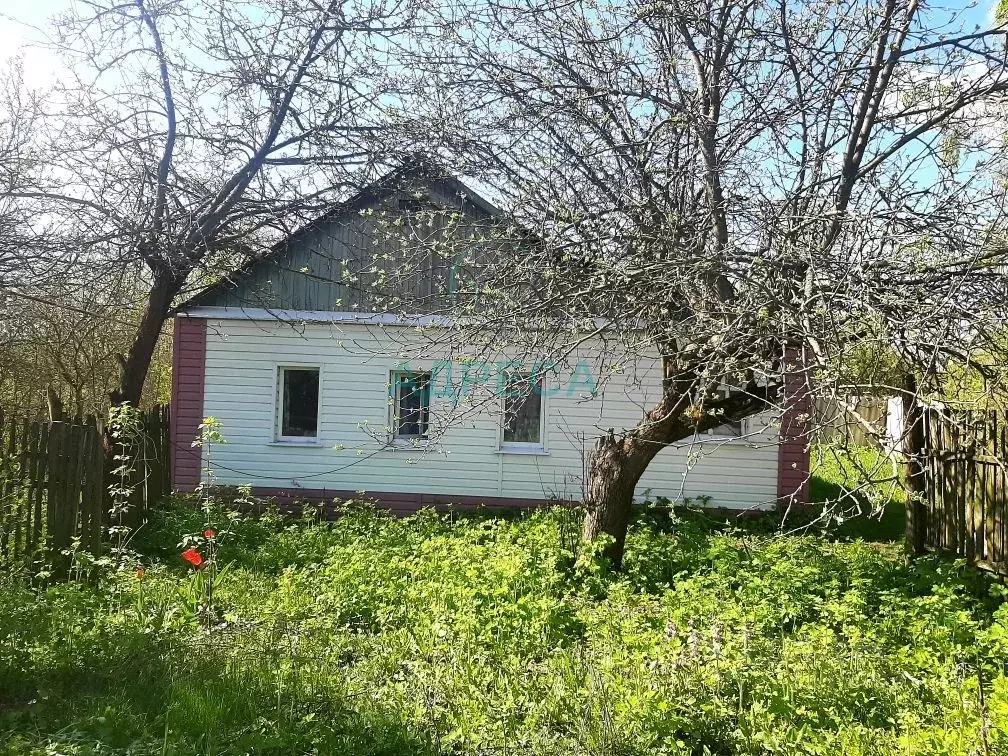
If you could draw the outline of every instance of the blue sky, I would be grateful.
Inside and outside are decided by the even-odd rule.
[[[20,52],[25,57],[25,77],[31,84],[43,85],[56,73],[58,66],[51,56],[39,50],[25,50],[24,47],[45,38],[40,30],[46,26],[49,18],[72,7],[72,0],[4,0],[0,5],[0,62]]]
[[[59,74],[59,64],[51,55],[39,50],[25,49],[35,42],[43,41],[48,20],[54,15],[72,8],[75,0],[0,0],[0,62],[19,52],[25,57],[25,76],[29,83],[42,86]],[[973,3],[962,0],[951,0],[946,3],[933,3],[936,12],[947,11],[958,14],[964,26],[985,25],[992,23],[998,0],[979,0]]]
[[[0,57],[6,58],[23,45],[39,39],[40,35],[36,28],[44,27],[50,17],[72,7],[75,0],[4,0],[0,5]],[[998,0],[979,0],[979,2],[967,2],[963,0],[950,0],[949,2],[932,4],[936,9],[940,7],[948,10],[961,12],[963,20],[966,24],[983,24],[991,22]]]
[[[61,77],[60,61],[48,51],[32,46],[36,43],[45,41],[49,18],[73,8],[76,0],[0,0],[0,64],[12,55],[21,54],[24,59],[24,73],[27,83],[31,86],[43,87]],[[978,0],[972,3],[965,0],[950,0],[944,3],[936,0],[928,5],[933,19],[927,23],[943,23],[955,18],[954,27],[971,32],[975,26],[985,27],[994,23],[994,12],[999,0]]]

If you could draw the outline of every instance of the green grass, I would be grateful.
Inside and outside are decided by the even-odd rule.
[[[892,479],[901,470],[894,470],[892,462],[876,449],[866,447],[854,448],[832,448],[826,445],[819,445],[813,448],[811,455],[812,477],[810,483],[810,497],[815,504],[795,517],[798,524],[813,521],[822,534],[837,538],[857,538],[879,542],[895,542],[904,538],[905,522],[905,493],[899,482]]]
[[[579,522],[571,511],[540,512],[511,518],[437,516],[429,512],[398,521],[358,508],[331,524],[285,523],[274,517],[235,523],[222,538],[221,559],[231,564],[217,595],[222,626],[207,634],[194,619],[189,589],[192,583],[175,546],[180,534],[202,529],[199,514],[179,504],[163,512],[138,540],[145,554],[145,575],[109,574],[93,584],[67,584],[38,589],[10,578],[0,584],[0,754],[767,754],[1008,754],[1008,618],[999,587],[960,564],[925,559],[909,565],[896,544],[772,534],[764,522],[741,529],[691,513],[675,517],[643,513],[633,525],[624,574],[614,576],[576,552]]]

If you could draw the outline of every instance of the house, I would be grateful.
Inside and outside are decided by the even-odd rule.
[[[390,307],[391,298],[377,296],[378,284],[400,275],[392,288],[411,291],[414,303],[452,296],[464,266],[431,258],[406,276],[397,256],[404,252],[383,233],[432,207],[456,220],[445,233],[460,234],[464,224],[492,223],[499,211],[456,178],[400,171],[354,196],[225,281],[208,288],[179,308],[175,320],[172,429],[174,446],[173,486],[190,491],[201,481],[209,452],[214,479],[222,484],[250,485],[261,495],[325,499],[351,497],[362,491],[394,511],[407,512],[431,504],[507,506],[580,499],[587,454],[602,431],[632,427],[658,399],[661,386],[658,356],[600,374],[607,346],[599,337],[587,340],[561,365],[514,360],[514,355],[474,355],[438,336],[452,327],[442,316]],[[656,457],[641,480],[636,495],[734,508],[769,508],[785,497],[807,498],[808,455],[803,438],[781,437],[782,418],[769,413],[669,446]],[[210,450],[190,447],[204,416],[216,417],[226,441]]]

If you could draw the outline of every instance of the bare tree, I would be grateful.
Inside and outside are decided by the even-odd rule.
[[[10,304],[2,325],[3,343],[0,352],[0,405],[6,409],[17,408],[23,413],[41,415],[47,403],[55,420],[54,406],[62,408],[70,415],[104,417],[109,407],[109,388],[116,385],[120,377],[117,356],[127,351],[134,338],[146,295],[146,288],[138,282],[135,270],[131,280],[128,276],[83,280],[69,275],[26,292],[20,287],[9,296]],[[162,338],[157,345],[139,405],[145,407],[167,400],[170,390],[171,339]]]
[[[386,113],[395,96],[394,76],[384,63],[411,22],[410,0],[381,0],[352,4],[328,0],[298,4],[272,0],[252,5],[205,0],[120,2],[87,0],[55,21],[51,47],[64,61],[69,78],[46,95],[45,117],[37,119],[30,149],[38,158],[29,176],[5,194],[26,215],[55,219],[72,228],[76,252],[88,266],[114,274],[128,270],[146,282],[147,291],[133,342],[121,357],[121,375],[111,401],[138,403],[163,324],[180,293],[258,254],[282,233],[358,183],[385,154]],[[39,238],[38,248],[51,255],[50,241]]]
[[[31,186],[40,158],[34,143],[34,136],[43,117],[42,103],[37,95],[23,88],[23,63],[15,58],[0,71],[0,207],[0,344],[6,347],[11,338],[13,322],[17,319],[21,305],[43,296],[45,291],[62,282],[73,264],[73,249],[68,244],[57,219],[37,216],[17,200],[17,194]]]
[[[585,486],[585,539],[612,536],[607,553],[619,566],[636,482],[662,447],[789,400],[783,390],[844,396],[864,390],[839,368],[855,350],[873,346],[892,351],[906,371],[927,378],[949,360],[966,362],[1004,326],[1003,313],[989,305],[1005,296],[1004,254],[987,243],[1003,212],[1004,186],[995,178],[1000,144],[990,135],[983,105],[1008,87],[1003,28],[960,31],[956,15],[914,0],[841,0],[825,3],[711,0],[614,3],[489,0],[436,41],[442,59],[453,54],[451,67],[430,69],[435,122],[463,124],[443,140],[460,166],[501,189],[499,199],[536,241],[484,268],[473,288],[481,306],[460,305],[470,326],[451,334],[500,333],[534,351],[565,349],[588,334],[606,335],[613,360],[633,361],[655,353],[663,361],[663,397],[632,430],[603,434],[591,453]],[[916,394],[916,386],[869,387]]]
[[[117,355],[127,351],[134,338],[144,296],[140,261],[109,261],[100,255],[104,250],[88,231],[75,226],[75,215],[54,204],[25,201],[24,195],[37,193],[39,173],[45,169],[44,143],[37,138],[46,121],[46,96],[25,86],[21,59],[14,59],[0,73],[0,294],[0,404],[31,414],[41,413],[47,399],[77,414],[104,414],[109,402],[108,390],[119,382]]]
[[[79,258],[96,269],[129,271],[141,264],[149,287],[134,341],[124,356],[115,402],[138,402],[161,326],[181,292],[256,254],[292,224],[313,215],[415,139],[400,128],[407,112],[445,159],[499,188],[497,199],[517,223],[479,238],[436,242],[459,271],[445,314],[466,316],[441,334],[491,349],[522,348],[537,359],[562,358],[588,337],[605,339],[607,361],[625,363],[654,356],[662,363],[662,397],[633,428],[603,434],[591,452],[585,484],[585,537],[612,536],[608,554],[620,564],[634,486],[664,446],[790,400],[784,391],[845,396],[869,387],[915,396],[951,361],[983,369],[976,357],[1001,339],[1004,315],[988,304],[1005,296],[1004,248],[990,242],[1002,221],[1004,184],[996,178],[1003,156],[983,109],[1008,86],[1003,29],[962,30],[955,14],[912,0],[840,0],[803,4],[774,0],[673,0],[600,3],[484,0],[437,9],[421,39],[410,0],[356,4],[267,1],[255,7],[202,0],[171,2],[91,0],[84,14],[61,18],[54,47],[68,62],[75,78],[51,93],[24,154],[37,156],[6,193],[21,218],[59,219]],[[867,348],[890,349],[913,384],[866,386],[841,367]],[[409,277],[411,247],[430,266],[430,243],[410,244],[381,278]],[[395,294],[386,307],[417,312],[405,296]]]

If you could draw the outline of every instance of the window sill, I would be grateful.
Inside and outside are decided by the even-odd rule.
[[[501,447],[496,452],[497,454],[508,455],[531,456],[550,456],[550,453],[541,446],[527,446],[525,447]]]
[[[292,448],[327,448],[324,443],[316,439],[306,440],[302,441],[298,440],[288,440],[276,440],[267,442],[266,446]]]
[[[751,439],[734,436],[714,436],[700,435],[702,436],[690,437],[669,443],[668,446],[674,447],[693,446],[700,444],[714,443],[721,444],[748,444],[752,443]]]

